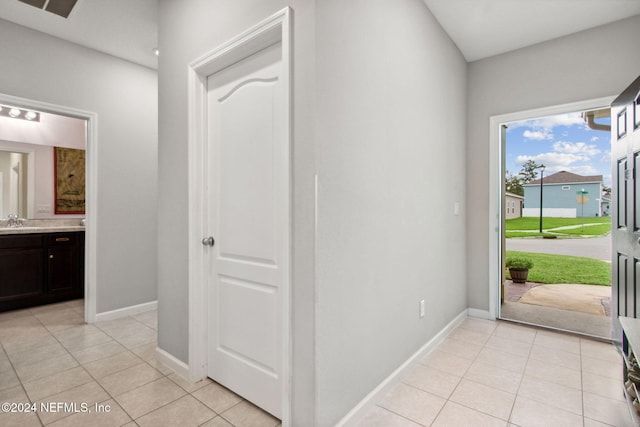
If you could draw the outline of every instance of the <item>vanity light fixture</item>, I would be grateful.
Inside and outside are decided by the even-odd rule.
[[[25,120],[35,122],[40,122],[40,113],[35,111],[23,109],[16,107],[8,106],[4,105],[0,105],[0,117],[6,117]]]

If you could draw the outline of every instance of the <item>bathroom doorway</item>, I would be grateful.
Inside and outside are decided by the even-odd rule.
[[[20,154],[21,185],[15,187],[25,190],[16,197],[24,207],[11,214],[27,220],[65,220],[85,223],[84,264],[84,318],[87,323],[95,323],[96,311],[96,250],[95,231],[97,180],[97,135],[95,125],[98,117],[94,113],[9,95],[0,94],[0,105],[23,111],[37,113],[39,121],[18,118],[7,115],[0,116],[0,120],[4,122],[0,129],[0,151]],[[54,159],[54,147],[84,149],[86,162],[84,171],[86,193],[84,213],[63,213],[56,204],[54,177],[55,168]],[[6,219],[5,212],[4,208],[2,219]]]

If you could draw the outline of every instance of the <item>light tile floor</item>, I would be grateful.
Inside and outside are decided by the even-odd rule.
[[[37,412],[8,413],[0,409],[0,427],[18,426],[23,427],[47,425],[56,426],[147,426],[272,427],[281,425],[278,420],[216,383],[209,380],[193,384],[185,381],[155,360],[157,329],[157,312],[152,311],[115,320],[88,325],[83,323],[83,299],[69,302],[4,313],[0,313],[0,403],[15,403],[14,407],[36,404]],[[41,402],[49,406],[49,411],[42,411]],[[96,412],[96,405],[105,411]]]
[[[511,323],[468,318],[430,353],[359,422],[358,427],[481,426],[523,427],[536,426],[610,426],[623,427],[633,425],[623,395],[621,356],[611,344]]]
[[[211,380],[193,384],[185,381],[155,360],[157,319],[155,311],[91,325],[83,324],[83,302],[79,300],[0,314],[0,402],[20,404],[50,402],[52,410],[27,413],[0,413],[0,426],[169,426],[246,427],[279,426],[279,421]],[[456,329],[359,422],[360,427],[429,426],[609,426],[623,427],[632,424],[622,394],[620,357],[612,345],[564,334],[508,323],[468,318]],[[93,413],[74,413],[53,404],[75,403],[80,412],[86,403]],[[96,404],[111,411],[96,413]]]

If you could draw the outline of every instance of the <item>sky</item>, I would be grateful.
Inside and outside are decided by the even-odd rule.
[[[587,127],[579,112],[508,123],[506,153],[506,168],[508,172],[515,175],[519,173],[523,163],[530,159],[546,166],[544,175],[548,176],[557,172],[564,171],[586,176],[597,175],[603,175],[605,186],[611,186],[610,132],[592,130]],[[596,119],[596,123],[610,123],[610,119]]]

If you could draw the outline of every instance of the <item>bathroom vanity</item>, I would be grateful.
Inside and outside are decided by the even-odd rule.
[[[85,236],[84,227],[32,227],[0,228],[0,312],[15,309],[79,298],[84,297],[84,244]]]

